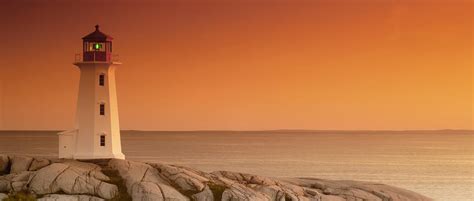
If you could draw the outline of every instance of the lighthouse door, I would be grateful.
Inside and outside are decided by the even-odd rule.
[[[59,135],[59,158],[69,158],[67,159],[73,158],[74,146],[74,135],[69,133],[67,134],[65,134]]]

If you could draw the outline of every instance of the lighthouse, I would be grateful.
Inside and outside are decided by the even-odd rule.
[[[113,38],[99,30],[99,26],[95,25],[95,31],[83,37],[83,49],[82,54],[76,55],[76,60],[73,64],[79,68],[80,72],[80,77],[79,90],[77,102],[75,129],[59,133],[59,158],[84,159],[125,158],[121,150],[121,143],[119,121],[115,77],[115,70],[121,63],[116,60],[112,53],[113,48],[112,43]]]

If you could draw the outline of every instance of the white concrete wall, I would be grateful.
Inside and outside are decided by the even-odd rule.
[[[3,108],[4,92],[4,83],[3,72],[0,71],[0,130],[4,129],[3,128],[3,116],[4,116],[3,112],[4,112]]]
[[[119,119],[117,97],[116,91],[115,72],[115,66],[111,66],[109,69],[108,76],[108,80],[106,80],[106,82],[109,86],[109,99],[110,111],[109,109],[110,115],[110,125],[111,133],[115,134],[118,133],[117,135],[111,135],[111,139],[107,141],[113,142],[111,144],[113,153],[122,153],[121,146],[121,139],[120,132]]]
[[[78,99],[77,103],[76,116],[78,125],[78,135],[76,138],[76,149],[74,153],[74,158],[85,158],[93,156],[94,152],[95,138],[93,137],[95,132],[95,104],[96,100],[95,95],[95,68],[94,64],[79,64],[77,65],[80,69],[80,79]]]
[[[125,158],[121,151],[121,146],[119,122],[115,80],[115,64],[95,62],[83,62],[75,64],[81,69],[81,76],[80,81],[76,115],[76,127],[78,130],[75,139],[73,158],[78,159],[111,158]],[[99,74],[105,74],[105,86],[99,86]],[[105,115],[100,115],[100,104],[105,103]],[[100,146],[100,136],[105,134],[105,146]],[[64,139],[60,142],[60,148],[68,141]]]

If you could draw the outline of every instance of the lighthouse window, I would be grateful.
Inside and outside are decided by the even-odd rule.
[[[101,103],[103,104],[100,104],[100,115],[105,115],[105,104]]]
[[[105,76],[106,75],[103,74],[99,75],[99,84],[100,86],[104,86],[105,80]]]
[[[95,45],[93,46],[95,50],[98,50],[102,48],[102,45],[98,43],[95,43],[97,44],[93,44]]]
[[[86,44],[88,45],[88,50],[91,51],[103,51],[101,52],[105,51],[105,43],[92,43],[94,42]]]
[[[100,138],[100,146],[105,146],[105,135],[101,135]]]

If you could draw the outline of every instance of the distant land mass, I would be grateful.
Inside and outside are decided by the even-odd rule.
[[[414,133],[419,134],[474,134],[474,130],[460,129],[451,129],[429,130],[317,130],[295,129],[279,129],[271,130],[273,129],[265,130],[146,130],[133,129],[129,130],[120,130],[126,132],[143,132],[166,133],[229,133],[287,133],[301,133],[324,134],[410,134]],[[64,130],[0,130],[0,133],[5,132],[30,132],[34,131],[41,132],[60,132]]]

